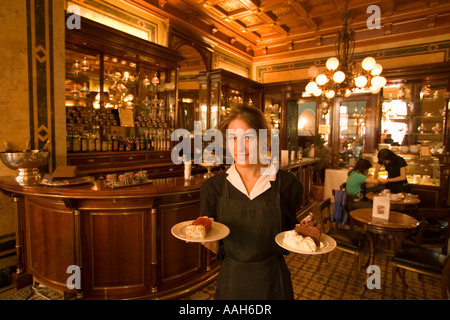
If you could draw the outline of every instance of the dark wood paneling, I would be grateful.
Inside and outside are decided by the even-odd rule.
[[[144,222],[145,211],[140,211],[104,212],[96,212],[91,214],[91,228],[90,232],[94,235],[92,245],[93,283],[94,287],[144,286],[144,252],[149,250],[144,250]]]
[[[410,185],[410,192],[419,196],[420,201],[419,207],[424,208],[435,208],[442,207],[442,200],[443,196],[442,193],[442,189],[438,187],[418,185]]]
[[[69,276],[66,272],[68,266],[76,264],[75,256],[74,229],[74,217],[73,212],[65,207],[63,202],[59,200],[34,197],[26,197],[26,225],[27,259],[28,271],[42,279],[51,279],[53,285],[59,289],[67,289],[66,283]]]
[[[165,206],[161,206],[158,211],[158,241],[159,245],[158,256],[158,276],[162,286],[167,285],[175,281],[179,281],[180,277],[185,277],[193,274],[197,272],[202,268],[201,252],[202,246],[197,243],[187,243],[172,236],[171,231],[172,226],[182,221],[193,220],[197,218],[200,214],[200,206],[199,201],[191,201],[193,202],[179,203]]]

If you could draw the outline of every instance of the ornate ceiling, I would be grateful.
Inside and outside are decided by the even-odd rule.
[[[342,28],[343,22],[342,14],[345,10],[346,0],[177,0],[123,0],[133,5],[148,11],[166,20],[169,26],[195,33],[205,39],[255,61],[278,58],[288,58],[295,55],[330,51],[334,46],[337,32]],[[348,0],[349,23],[356,33],[356,46],[382,44],[425,37],[450,35],[450,0]],[[366,11],[371,4],[380,8],[380,29],[368,28],[367,21],[375,11]]]

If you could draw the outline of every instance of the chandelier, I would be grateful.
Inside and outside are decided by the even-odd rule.
[[[355,45],[354,30],[348,30],[348,19],[350,15],[347,9],[347,0],[345,3],[345,11],[342,15],[344,22],[343,28],[338,34],[336,45],[336,57],[330,57],[326,62],[326,69],[322,72],[315,66],[311,66],[308,70],[308,76],[312,79],[305,87],[306,92],[317,97],[322,97],[321,109],[323,115],[327,115],[331,100],[337,95],[345,97],[351,96],[353,92],[365,90],[369,90],[372,94],[376,94],[380,92],[381,88],[385,86],[387,82],[385,78],[381,76],[382,66],[372,57],[366,57],[360,65],[353,61],[353,57]]]

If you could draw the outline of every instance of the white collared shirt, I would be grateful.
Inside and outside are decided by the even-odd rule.
[[[244,194],[251,200],[252,200],[269,189],[271,186],[271,181],[276,181],[276,174],[270,174],[270,170],[270,166],[264,169],[265,173],[269,173],[269,174],[262,174],[249,194],[248,193],[246,188],[239,174],[236,169],[234,164],[225,172],[228,174],[227,179],[232,185]]]

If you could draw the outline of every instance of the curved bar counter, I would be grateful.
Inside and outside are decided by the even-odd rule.
[[[196,219],[200,213],[199,187],[206,180],[201,173],[186,182],[183,177],[155,179],[152,183],[113,189],[109,188],[98,188],[95,183],[66,187],[54,187],[37,184],[30,186],[21,186],[11,177],[0,177],[0,190],[14,198],[17,224],[16,247],[18,264],[16,278],[41,283],[65,295],[75,295],[79,298],[90,299],[174,299],[188,294],[213,280],[217,274],[220,267],[213,254],[200,244],[183,242],[170,234],[172,226],[182,221]],[[69,289],[68,285],[76,285],[80,283],[79,288]],[[309,167],[314,163],[306,161],[302,165]],[[76,277],[78,270],[81,277]]]
[[[171,236],[171,227],[179,222],[194,219],[200,214],[199,189],[204,180],[203,175],[196,175],[189,181],[179,178],[156,179],[150,184],[113,189],[109,188],[97,190],[93,184],[65,187],[53,187],[38,185],[24,187],[19,185],[13,177],[0,177],[0,189],[14,197],[17,218],[17,242],[18,274],[30,274],[38,282],[63,293],[75,293],[78,298],[97,299],[152,299],[175,298],[214,279],[220,265],[214,261],[213,255],[199,244],[188,244]],[[74,265],[81,268],[81,289],[68,289],[67,283],[76,284],[75,278],[68,279],[74,272],[66,269]]]

